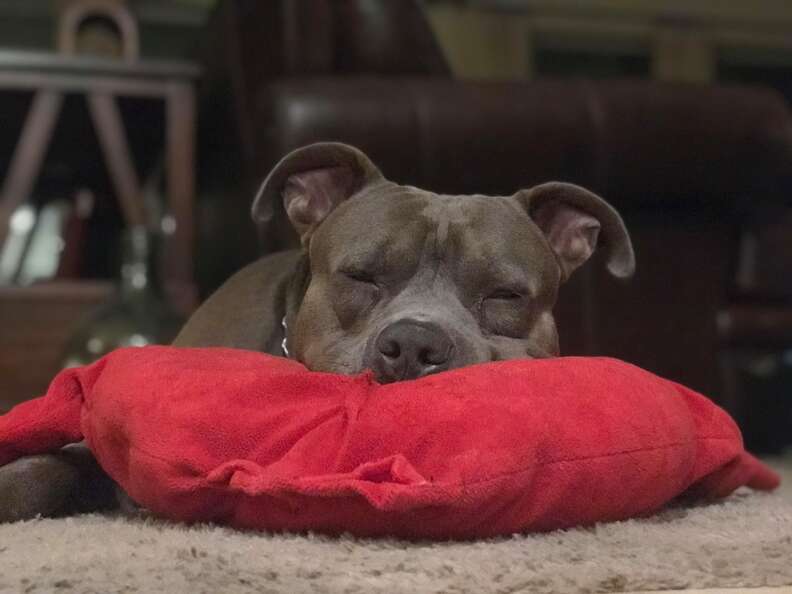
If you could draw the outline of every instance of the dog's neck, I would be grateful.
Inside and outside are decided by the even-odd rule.
[[[294,321],[301,305],[311,279],[310,262],[307,252],[304,252],[297,263],[294,272],[286,286],[283,296],[282,304],[283,304],[281,324],[282,330],[281,353],[284,357],[291,358],[293,354],[289,349],[289,328],[294,326]]]

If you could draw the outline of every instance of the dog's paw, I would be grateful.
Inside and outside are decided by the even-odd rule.
[[[39,455],[22,458],[0,468],[0,523],[31,519],[38,516],[51,517],[68,512],[75,498],[80,478],[80,473],[77,467],[57,455]]]
[[[119,513],[127,517],[134,518],[145,518],[151,516],[151,512],[147,509],[141,506],[136,502],[119,486],[115,484],[115,497],[117,504],[117,508]]]

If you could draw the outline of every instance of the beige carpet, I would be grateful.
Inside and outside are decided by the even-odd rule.
[[[778,587],[792,584],[792,463],[786,466],[786,492],[769,495],[741,491],[718,504],[668,510],[652,518],[601,525],[592,528],[474,543],[413,543],[239,533],[215,527],[182,527],[154,521],[88,516],[58,520],[43,520],[0,526],[0,592],[119,593],[292,593],[476,593],[615,592],[694,588]],[[772,588],[758,592],[774,593],[792,590]]]

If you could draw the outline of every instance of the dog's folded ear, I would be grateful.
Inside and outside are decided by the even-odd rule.
[[[608,269],[615,277],[624,278],[631,277],[635,269],[635,258],[630,238],[622,219],[616,210],[599,196],[577,185],[558,182],[551,182],[518,192],[515,196],[545,236],[558,261],[563,281],[567,280],[572,273],[592,255],[599,241],[606,251]]]
[[[305,244],[315,228],[341,203],[362,190],[366,186],[384,179],[380,171],[363,152],[343,143],[323,142],[306,146],[290,153],[277,164],[263,183],[253,203],[251,214],[255,223],[264,223],[271,219],[277,202],[282,200],[287,216]]]

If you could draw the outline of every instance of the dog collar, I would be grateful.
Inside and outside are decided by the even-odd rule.
[[[285,314],[281,321],[281,325],[283,329],[283,338],[281,343],[281,347],[283,355],[288,358],[291,356],[287,347],[287,335],[288,329],[286,321],[286,317]]]

